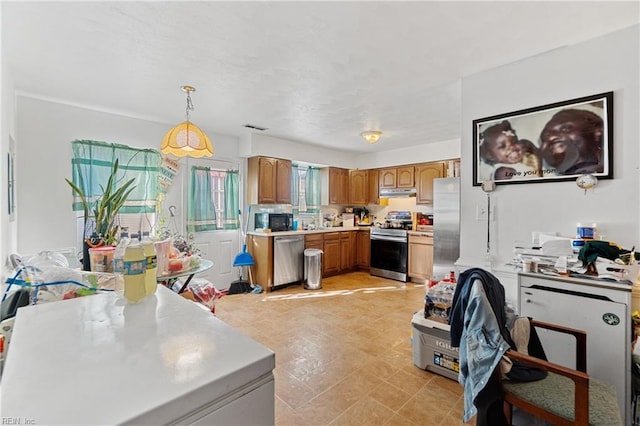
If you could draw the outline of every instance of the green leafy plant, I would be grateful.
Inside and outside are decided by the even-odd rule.
[[[113,245],[117,240],[117,234],[120,226],[116,223],[116,216],[129,195],[136,187],[132,186],[135,179],[131,179],[119,187],[116,187],[116,175],[118,168],[118,159],[114,163],[106,186],[99,185],[103,193],[93,207],[89,203],[82,189],[68,179],[65,179],[72,189],[82,202],[84,214],[84,225],[85,233],[88,231],[88,222],[91,218],[95,225],[93,230],[89,235],[85,235],[85,238],[90,238],[93,233],[103,240],[105,245]]]

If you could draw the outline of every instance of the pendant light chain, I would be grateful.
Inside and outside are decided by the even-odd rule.
[[[194,107],[190,96],[191,90],[186,90],[187,94],[187,98],[186,115],[186,119],[188,123],[190,120],[190,111],[194,111]]]

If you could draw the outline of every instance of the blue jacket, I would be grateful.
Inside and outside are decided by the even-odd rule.
[[[459,344],[460,368],[458,380],[464,387],[464,412],[463,421],[467,422],[478,412],[474,401],[490,382],[495,369],[505,352],[510,348],[510,344],[502,336],[499,324],[490,304],[481,281],[474,278],[466,302],[466,309],[464,313],[462,332]],[[502,398],[502,394],[492,395],[497,400]],[[479,418],[479,424],[483,423]],[[496,375],[495,379],[500,380]]]

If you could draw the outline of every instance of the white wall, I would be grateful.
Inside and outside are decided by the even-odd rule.
[[[4,49],[0,53],[0,164],[0,188],[2,188],[0,198],[0,265],[4,265],[4,260],[8,254],[15,251],[17,246],[17,220],[11,220],[8,213],[7,190],[8,179],[7,174],[7,156],[9,152],[9,141],[12,137],[15,141],[15,109],[13,80],[6,64]],[[0,21],[2,11],[0,7]]]
[[[639,120],[639,25],[572,46],[566,47],[464,78],[462,84],[462,119],[461,168],[462,185],[461,196],[461,259],[468,263],[470,259],[483,259],[486,252],[486,221],[477,221],[475,217],[476,205],[486,206],[486,196],[479,187],[472,187],[472,120],[493,115],[609,91],[614,91],[614,180],[601,180],[596,188],[586,194],[572,182],[560,182],[500,185],[492,195],[492,204],[495,208],[495,220],[492,225],[493,256],[499,263],[512,258],[513,243],[517,240],[531,241],[531,231],[555,231],[568,236],[575,236],[577,221],[595,221],[598,225],[598,232],[606,234],[606,238],[628,248],[639,243],[639,154],[638,143],[640,139]]]
[[[241,139],[240,155],[244,157],[259,156],[268,156],[310,163],[350,169],[367,169],[459,158],[460,154],[460,139],[428,143],[410,148],[392,149],[373,153],[359,154],[303,144],[288,140],[255,133],[244,135]]]
[[[243,137],[242,149],[239,154],[244,157],[261,156],[265,156],[292,160],[314,164],[331,166],[345,168],[354,168],[356,154],[344,152],[312,145],[304,144],[285,139],[254,133]]]
[[[429,162],[460,158],[460,139],[429,143],[413,147],[359,155],[356,164],[353,168],[366,169],[378,168],[391,166]]]
[[[18,239],[17,250],[21,253],[35,253],[44,249],[52,249],[76,246],[76,232],[74,214],[71,208],[72,198],[71,191],[64,179],[71,177],[71,140],[86,139],[125,144],[137,148],[159,148],[162,138],[172,125],[132,118],[24,96],[17,96],[17,173]],[[214,155],[218,158],[237,159],[238,138],[213,133],[203,128],[214,144]],[[172,204],[180,207],[183,199],[183,183],[186,178],[186,161],[181,159],[182,167],[167,195],[164,208]]]

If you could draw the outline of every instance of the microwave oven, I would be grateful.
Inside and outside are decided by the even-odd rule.
[[[289,231],[293,230],[293,214],[289,213],[255,213],[255,229],[270,229],[272,232]]]

